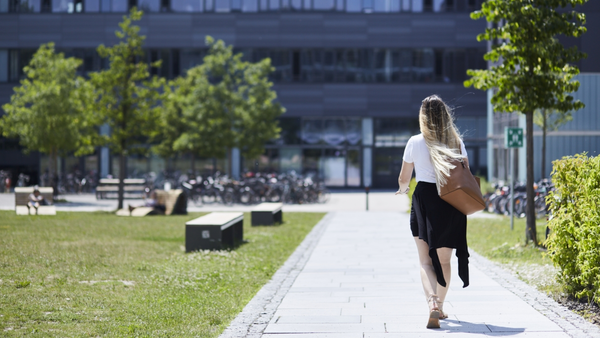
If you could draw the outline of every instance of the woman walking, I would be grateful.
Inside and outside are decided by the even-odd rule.
[[[445,185],[450,171],[453,167],[449,160],[457,159],[462,160],[468,166],[467,153],[453,120],[450,108],[436,94],[423,99],[419,114],[420,134],[410,138],[404,152],[402,168],[398,179],[399,189],[396,194],[407,193],[409,189],[409,184],[414,168],[417,184],[412,199],[412,205],[410,219],[410,227],[416,243],[420,262],[420,274],[429,309],[427,328],[440,328],[439,320],[448,318],[443,308],[451,277],[451,255],[455,248],[458,259],[458,272],[465,288],[469,284],[468,261],[468,253],[466,237],[466,216],[439,197],[439,187]]]

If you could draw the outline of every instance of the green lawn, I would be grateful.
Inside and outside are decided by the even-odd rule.
[[[324,214],[316,213],[284,213],[284,225],[269,227],[250,227],[248,213],[244,226],[244,237],[249,242],[232,251],[184,253],[184,223],[200,215],[134,218],[124,218],[105,213],[60,213],[56,216],[15,216],[13,211],[0,211],[0,336],[18,336],[31,333],[41,336],[69,337],[78,336],[217,337],[255,294],[271,277]]]
[[[542,250],[536,248],[531,244],[525,246],[525,229],[526,219],[515,218],[514,223],[514,229],[510,230],[510,217],[499,217],[497,218],[472,218],[468,220],[467,231],[468,245],[478,253],[500,263],[515,263],[552,264],[549,258],[545,257]],[[543,242],[545,238],[546,224],[546,220],[538,220],[536,223],[538,241]]]

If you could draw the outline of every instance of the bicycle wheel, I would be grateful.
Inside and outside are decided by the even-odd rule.
[[[201,195],[197,193],[193,193],[191,197],[192,200],[195,206],[202,206],[202,204],[203,204]]]
[[[201,199],[203,204],[212,204],[216,202],[217,200],[217,195],[215,191],[211,189],[212,190],[206,190],[202,191],[201,195]]]

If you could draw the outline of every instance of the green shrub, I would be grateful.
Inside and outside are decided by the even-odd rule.
[[[566,291],[578,298],[600,303],[600,157],[587,157],[585,153],[553,161],[552,180],[557,190],[549,195],[548,201],[552,215],[548,223],[552,233],[546,243],[548,250],[548,254],[554,263],[559,269],[559,281],[564,284]]]
[[[480,179],[480,188],[482,195],[485,195],[487,193],[491,193],[495,190],[492,184],[488,182],[486,178],[482,176],[478,175],[475,176],[478,176]]]

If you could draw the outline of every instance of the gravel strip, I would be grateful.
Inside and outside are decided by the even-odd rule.
[[[516,295],[557,324],[569,335],[577,338],[600,337],[600,328],[589,322],[582,317],[576,314],[567,308],[561,305],[548,296],[522,281],[517,277],[499,265],[491,261],[472,251],[471,252],[471,261],[479,269],[502,286]]]
[[[238,338],[242,337],[251,338],[260,338],[263,332],[275,313],[280,303],[307,262],[320,239],[334,213],[328,213],[311,231],[284,264],[274,275],[272,279],[264,286],[260,290],[244,308],[240,314],[235,318],[224,332],[218,337],[223,338]]]

